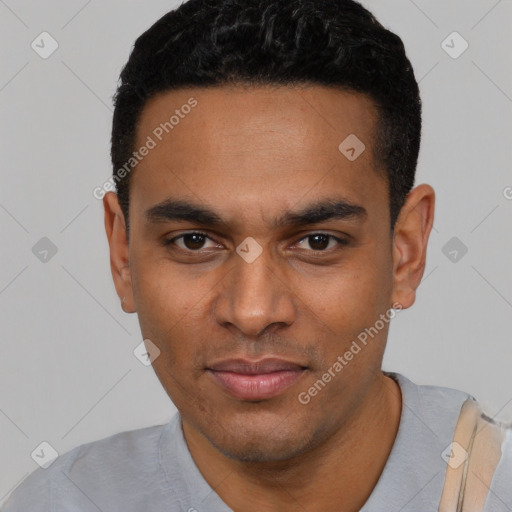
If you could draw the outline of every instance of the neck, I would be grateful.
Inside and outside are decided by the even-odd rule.
[[[398,384],[392,379],[381,374],[368,394],[366,402],[358,410],[337,432],[321,445],[288,461],[248,463],[231,459],[223,455],[192,427],[183,420],[183,431],[191,454],[203,477],[227,505],[234,511],[254,512],[264,510],[271,512],[290,512],[298,509],[311,510],[333,509],[343,512],[354,512],[360,510],[369,497],[383,470],[394,442],[400,421],[401,409],[401,394]]]

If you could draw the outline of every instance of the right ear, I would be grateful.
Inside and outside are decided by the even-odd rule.
[[[118,295],[121,300],[121,306],[124,311],[128,313],[132,313],[136,311],[133,294],[129,254],[129,245],[126,233],[126,225],[124,215],[119,203],[118,196],[113,192],[107,192],[103,199],[105,228],[110,250],[110,263],[114,284]]]

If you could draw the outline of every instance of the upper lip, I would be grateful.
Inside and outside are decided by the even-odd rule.
[[[279,371],[292,370],[296,371],[304,369],[305,367],[297,363],[277,358],[268,358],[255,361],[240,358],[234,359],[224,360],[208,366],[208,369],[216,371],[223,371],[244,374],[253,374],[253,375],[270,373]]]

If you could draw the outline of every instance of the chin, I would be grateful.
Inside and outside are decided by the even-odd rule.
[[[231,429],[226,425],[224,430],[214,435],[211,431],[204,434],[213,446],[228,458],[244,462],[281,462],[289,460],[304,453],[322,442],[322,429],[313,432],[303,426],[294,428],[290,424],[284,425],[286,420],[282,420],[284,428],[279,429],[278,426],[268,424],[264,426],[260,424],[260,428],[253,422],[249,425],[230,425]]]
[[[245,443],[238,440],[231,444],[214,445],[222,454],[231,459],[247,463],[274,462],[281,462],[289,460],[303,453],[304,447],[300,441],[292,442],[288,438],[287,442],[274,442],[268,438],[258,442],[254,440]]]

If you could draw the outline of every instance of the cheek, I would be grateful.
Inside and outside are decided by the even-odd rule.
[[[198,368],[202,368],[204,350],[202,344],[206,334],[213,332],[215,322],[211,315],[211,299],[219,285],[220,278],[217,271],[196,273],[189,268],[175,264],[162,257],[157,257],[149,251],[142,252],[132,259],[132,278],[135,301],[142,335],[155,343],[160,350],[160,357],[152,363],[160,379],[166,379],[172,386],[172,374],[180,380],[194,380],[200,373]]]
[[[376,250],[376,246],[372,246],[363,251],[361,250],[337,269],[333,269],[332,273],[320,282],[310,307],[327,326],[333,336],[340,334],[343,338],[356,335],[365,328],[374,324],[375,320],[389,309],[389,304],[392,288],[392,279],[390,259],[385,252]],[[308,292],[304,288],[303,295]]]
[[[160,349],[160,354],[152,363],[153,368],[163,387],[176,405],[184,409],[193,405],[195,409],[204,410],[205,406],[199,399],[191,384],[196,377],[197,345],[194,341],[199,339],[204,324],[196,319],[201,305],[201,299],[204,295],[204,288],[190,285],[179,270],[168,263],[149,258],[144,259],[138,258],[135,263],[132,259],[133,286],[140,326],[143,338],[151,340]]]
[[[190,277],[177,266],[164,258],[156,258],[143,253],[132,260],[132,279],[134,295],[137,306],[137,312],[142,323],[150,319],[153,325],[169,329],[190,313],[196,305],[200,303],[206,287],[200,286]]]

